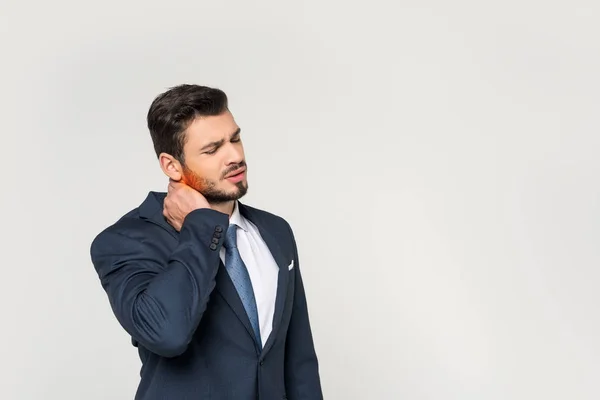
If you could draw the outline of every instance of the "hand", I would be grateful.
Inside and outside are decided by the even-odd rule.
[[[168,192],[164,201],[163,214],[169,223],[179,232],[185,218],[191,211],[202,208],[211,208],[210,205],[204,196],[189,186],[184,183],[170,180],[168,187]]]

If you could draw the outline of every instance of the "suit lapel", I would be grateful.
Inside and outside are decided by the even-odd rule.
[[[252,209],[239,202],[241,214],[255,225],[256,225],[261,236],[267,245],[279,268],[278,277],[278,282],[275,306],[273,318],[273,324],[272,331],[263,348],[263,355],[270,350],[277,335],[279,329],[287,295],[287,289],[289,277],[289,273],[288,264],[290,260],[286,256],[282,250],[276,237],[284,234],[284,232],[273,232],[271,226],[267,226],[267,223]]]
[[[277,292],[273,320],[273,326],[272,331],[263,349],[263,354],[267,352],[271,347],[277,335],[280,326],[285,304],[286,302],[289,273],[287,259],[283,254],[272,236],[266,233],[264,235],[262,232],[263,238],[267,237],[270,239],[265,239],[271,252],[276,260],[279,267]]]
[[[254,338],[255,335],[248,316],[237,291],[222,261],[221,260],[216,277],[216,286],[215,288],[231,308],[242,323],[250,335]]]

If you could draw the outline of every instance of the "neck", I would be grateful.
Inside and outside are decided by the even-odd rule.
[[[234,207],[234,201],[231,201],[223,203],[218,203],[210,204],[210,205],[212,209],[228,215],[231,217]]]

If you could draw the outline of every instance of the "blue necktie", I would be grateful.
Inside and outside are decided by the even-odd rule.
[[[248,316],[256,337],[257,342],[261,348],[262,346],[260,335],[258,312],[251,281],[248,271],[242,259],[237,246],[237,225],[231,224],[228,228],[224,244],[226,250],[225,265],[227,271],[238,293]]]

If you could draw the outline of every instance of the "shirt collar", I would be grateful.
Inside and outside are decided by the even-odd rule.
[[[247,232],[248,231],[248,227],[246,219],[242,216],[239,210],[239,202],[235,200],[234,207],[232,214],[230,218],[230,224],[234,224],[238,226],[242,229]]]

